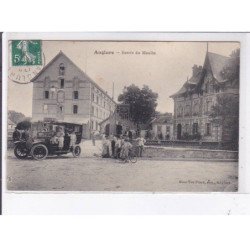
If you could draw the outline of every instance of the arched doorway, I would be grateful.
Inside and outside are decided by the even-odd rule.
[[[177,139],[180,140],[181,138],[182,130],[182,126],[183,125],[179,124],[177,126]]]
[[[110,124],[106,124],[105,129],[105,135],[109,136],[110,134]]]

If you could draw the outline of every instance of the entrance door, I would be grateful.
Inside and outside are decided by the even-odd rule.
[[[105,133],[108,137],[110,134],[110,124],[107,124],[105,127]]]
[[[122,133],[122,125],[116,125],[116,133],[117,135],[121,135]]]
[[[177,126],[177,139],[180,140],[181,138],[182,130],[182,126],[183,125],[179,124]]]

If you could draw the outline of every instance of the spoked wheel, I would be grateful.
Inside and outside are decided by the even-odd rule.
[[[42,160],[46,158],[48,154],[48,150],[46,146],[42,144],[36,144],[38,145],[34,145],[31,150],[31,155],[34,159],[38,160]]]
[[[81,152],[81,147],[79,146],[75,146],[73,149],[72,153],[75,158],[76,156],[76,158],[80,156]]]
[[[129,161],[130,159],[131,163],[136,163],[137,161],[137,157],[134,152],[131,152],[129,156]]]
[[[14,149],[14,153],[17,158],[20,159],[24,159],[28,156],[29,152],[29,151],[24,143],[20,143],[16,145]]]

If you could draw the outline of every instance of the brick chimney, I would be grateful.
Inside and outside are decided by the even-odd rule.
[[[198,75],[201,71],[202,70],[202,66],[199,66],[195,64],[192,68],[193,70],[193,75],[194,77]]]

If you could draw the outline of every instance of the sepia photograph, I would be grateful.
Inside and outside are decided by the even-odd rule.
[[[2,249],[34,250],[34,246],[39,249],[77,249],[84,245],[86,249],[128,249],[199,249],[210,250],[220,245],[227,250],[248,246],[247,228],[250,211],[250,54],[249,9],[241,2],[210,2],[200,5],[195,0],[187,1],[127,1],[123,4],[116,1],[77,1],[65,3],[53,1],[38,3],[14,0],[1,3],[0,28],[1,141],[0,202],[0,230]]]
[[[240,42],[234,41],[98,41],[73,40],[8,40],[7,132],[6,179],[7,191],[38,191],[131,192],[238,192],[239,115],[240,59]]]

